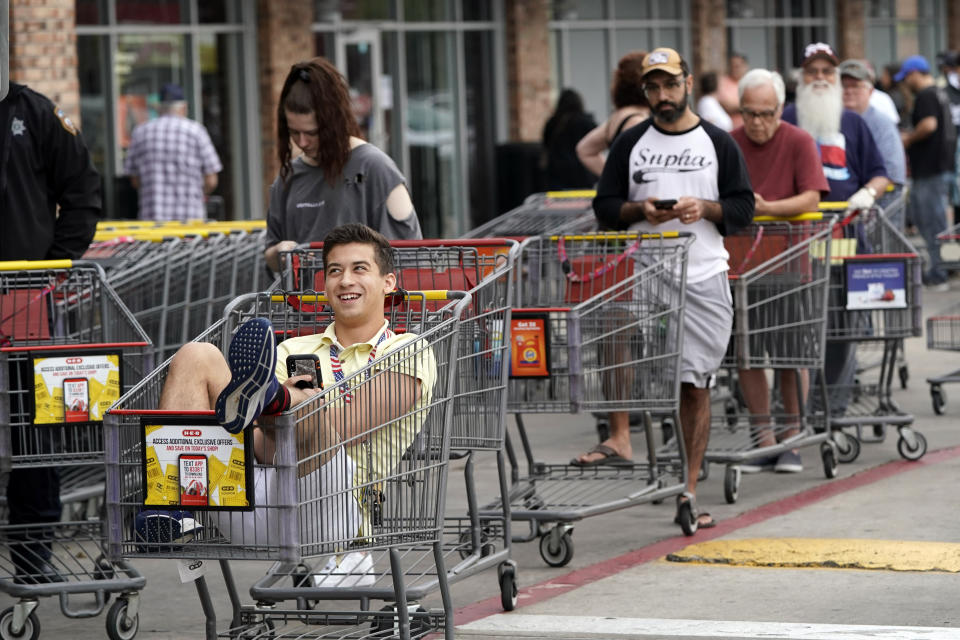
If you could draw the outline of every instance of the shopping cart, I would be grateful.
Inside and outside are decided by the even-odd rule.
[[[79,260],[0,262],[0,465],[5,489],[12,470],[56,468],[45,472],[48,478],[60,470],[61,501],[67,508],[64,521],[52,523],[11,524],[5,508],[0,538],[9,553],[0,558],[0,590],[16,599],[16,603],[0,613],[0,638],[37,638],[40,624],[35,612],[39,598],[58,596],[62,613],[70,618],[93,617],[103,612],[111,593],[120,595],[107,613],[107,634],[112,638],[132,638],[137,632],[138,593],[146,581],[133,567],[121,560],[112,563],[105,558],[105,530],[97,515],[72,509],[103,494],[101,471],[104,457],[103,413],[114,401],[152,368],[150,341],[116,294],[106,283],[103,271],[95,264]],[[48,565],[61,579],[55,583],[39,573],[39,563]],[[78,606],[72,597],[92,593],[95,602]]]
[[[683,493],[685,481],[685,456],[681,448],[680,460],[658,460],[653,442],[651,412],[676,415],[679,404],[679,358],[682,333],[687,251],[694,238],[689,234],[597,233],[530,237],[521,244],[516,303],[511,319],[511,373],[507,410],[514,414],[528,472],[523,477],[508,433],[505,445],[512,468],[512,488],[481,513],[497,514],[508,501],[512,520],[528,522],[529,533],[513,537],[516,543],[538,539],[542,559],[551,566],[564,566],[573,558],[572,522],[646,502],[653,502]],[[522,419],[522,413],[567,413],[582,411],[644,411],[647,448],[647,461],[615,466],[582,466],[536,462]],[[695,530],[696,523],[688,510],[681,522],[686,530]]]
[[[960,271],[960,223],[958,223],[937,235],[937,241],[940,246],[941,258],[941,268],[946,271]]]
[[[838,439],[840,462],[851,462],[858,456],[861,441],[882,441],[887,426],[895,426],[899,432],[898,451],[905,459],[916,460],[923,456],[927,447],[924,436],[912,428],[913,416],[901,410],[892,397],[891,388],[898,355],[903,339],[920,335],[922,331],[921,286],[922,261],[913,246],[887,219],[878,207],[846,214],[835,228],[831,261],[828,305],[826,369],[833,368],[840,378],[836,384],[828,384],[830,421],[832,428],[855,428],[856,436],[847,431],[847,438]],[[877,384],[869,384],[855,378],[856,358],[851,355],[861,345],[882,344],[882,351]],[[872,431],[868,434],[863,429],[869,426]]]
[[[518,590],[516,565],[511,558],[511,532],[509,512],[481,517],[478,512],[480,501],[474,476],[474,457],[488,450],[496,456],[500,493],[506,493],[508,480],[503,450],[510,336],[509,329],[514,277],[513,269],[519,249],[517,241],[494,238],[478,239],[391,241],[399,290],[447,289],[469,291],[472,302],[461,315],[457,370],[450,448],[455,458],[465,458],[464,481],[467,503],[466,516],[446,516],[443,543],[447,565],[447,581],[451,583],[464,579],[486,569],[496,567],[503,608],[510,611],[515,607]],[[282,254],[287,290],[324,289],[322,242]],[[429,561],[419,577],[407,576],[407,592],[409,600],[421,600],[440,586]],[[383,569],[369,589],[380,590],[391,581],[389,565],[378,558],[373,564]],[[254,585],[254,596],[260,598],[261,588],[272,588],[269,584]],[[403,549],[404,554],[412,557],[416,549]],[[357,597],[364,597],[365,589],[356,589]],[[422,548],[421,555],[429,553],[430,548]]]
[[[452,638],[452,611],[441,544],[446,485],[460,315],[471,303],[470,295],[456,292],[408,292],[394,296],[386,314],[394,331],[418,335],[310,400],[271,420],[261,417],[261,426],[273,432],[277,454],[267,462],[253,460],[251,430],[233,437],[213,422],[209,412],[189,414],[156,410],[169,367],[169,361],[123,397],[108,414],[105,427],[113,447],[107,457],[107,509],[111,558],[219,559],[234,613],[225,637],[267,637],[301,633],[298,637],[381,637],[395,627],[400,638],[420,637],[440,627]],[[333,319],[322,295],[301,291],[296,294],[252,294],[238,298],[228,307],[226,317],[196,339],[225,347],[235,328],[250,317],[265,317],[271,321],[279,339],[321,333]],[[392,602],[390,611],[369,611],[369,601],[362,602],[359,610],[339,613],[314,611],[311,601],[350,598],[350,587],[311,586],[311,575],[321,571],[301,566],[311,559],[338,554],[372,553],[385,550],[392,570],[392,582],[370,597]],[[396,390],[395,371],[428,379],[427,371],[436,371],[431,395],[423,395],[407,413],[350,436],[343,424],[330,424],[347,402],[360,413],[366,411],[370,395],[389,383]],[[443,611],[408,611],[405,576],[418,570],[397,550],[410,547],[430,547],[444,605]],[[241,606],[228,560],[273,560],[267,577],[290,580],[290,588],[261,589],[255,606]],[[204,578],[195,581],[206,618],[206,637],[218,637],[216,618]],[[191,467],[199,459],[199,469],[207,468],[206,491],[184,492],[185,479],[204,479]],[[191,453],[187,468],[177,446],[198,447],[207,453]],[[216,452],[188,442],[192,437],[217,443]],[[343,446],[330,441],[325,426],[344,434]],[[277,606],[288,599],[296,604],[289,610]]]
[[[529,195],[522,205],[495,218],[465,234],[464,238],[523,237],[541,234],[589,232],[597,229],[597,222],[592,210],[592,200],[595,195],[594,190],[572,190],[540,193]]]
[[[927,319],[927,349],[934,350],[960,351],[960,305],[956,305],[942,313]],[[934,412],[938,415],[943,415],[947,402],[947,397],[942,387],[943,384],[960,382],[960,368],[949,373],[926,379],[930,386],[931,399]]]

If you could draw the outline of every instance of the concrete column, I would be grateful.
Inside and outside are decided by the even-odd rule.
[[[9,20],[10,76],[14,82],[28,85],[34,90],[45,95],[61,108],[74,123],[80,125],[79,90],[74,0],[11,0]]]
[[[692,51],[688,53],[692,70],[698,75],[714,70],[719,76],[727,72],[728,47],[726,21],[726,3],[722,0],[692,0],[691,5],[691,29]]]
[[[269,189],[278,172],[276,129],[276,110],[283,84],[291,66],[299,61],[314,57],[316,49],[311,25],[314,19],[313,3],[300,0],[257,0],[257,29],[259,62],[257,71],[260,91],[261,150],[263,169],[264,199],[264,212],[268,203]]]
[[[947,12],[947,48],[951,50],[960,50],[960,3],[953,1],[946,2]]]
[[[835,44],[836,51],[841,60],[852,58],[862,59],[866,57],[865,32],[866,7],[864,0],[837,0],[836,5],[836,22],[838,29],[838,40]]]
[[[505,0],[508,89],[508,109],[510,128],[510,139],[514,141],[540,141],[543,126],[551,113],[550,92],[550,68],[549,27],[550,3],[546,0]]]

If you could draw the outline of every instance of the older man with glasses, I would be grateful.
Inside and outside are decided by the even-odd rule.
[[[896,188],[902,188],[906,182],[906,158],[896,123],[874,105],[873,96],[876,92],[872,86],[875,79],[872,68],[864,61],[851,59],[843,62],[839,67],[842,86],[843,106],[859,114],[866,123],[880,152],[888,176]],[[902,210],[897,220],[891,220],[898,228],[903,229]]]
[[[784,82],[780,74],[764,69],[753,69],[741,78],[739,85],[740,110],[745,124],[730,133],[743,153],[754,190],[757,215],[787,217],[817,209],[820,198],[828,193],[830,188],[823,172],[815,141],[803,130],[781,120],[785,96]],[[797,427],[789,427],[774,434],[768,381],[764,369],[745,369],[739,371],[740,387],[756,431],[754,436],[758,449],[777,445],[777,437],[788,439],[797,433]],[[782,370],[780,378],[785,415],[781,419],[795,425],[800,412],[800,397],[805,395],[809,382],[808,373],[794,370]],[[803,470],[802,461],[796,449],[775,456],[755,460],[740,466],[745,473],[771,469],[781,473],[795,473]],[[769,350],[770,345],[758,344],[757,349]]]

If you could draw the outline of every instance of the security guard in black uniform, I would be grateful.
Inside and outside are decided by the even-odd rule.
[[[46,97],[22,85],[10,82],[8,95],[0,104],[0,254],[0,260],[76,259],[82,256],[94,236],[98,219],[102,217],[100,177],[78,130],[68,117]],[[61,514],[59,473],[55,467],[15,468],[10,475],[7,490],[10,525],[58,522]],[[18,583],[38,583],[62,581],[62,577],[50,563],[50,543],[38,541],[38,532],[34,529],[32,533],[8,536],[8,538],[33,541],[9,545]],[[11,363],[10,381],[25,380],[25,371]],[[13,447],[17,452],[18,436],[15,429]]]

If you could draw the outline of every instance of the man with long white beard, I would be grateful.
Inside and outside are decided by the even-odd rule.
[[[830,186],[827,201],[848,201],[848,210],[869,209],[889,183],[882,157],[866,123],[858,114],[843,107],[841,83],[837,69],[840,61],[830,46],[824,43],[812,43],[805,48],[802,75],[797,88],[796,103],[784,109],[783,120],[798,125],[812,135],[817,142],[824,171]],[[824,375],[827,385],[832,387],[830,394],[830,412],[835,415],[843,415],[852,396],[856,365],[855,342],[829,342],[825,351]],[[843,301],[831,298],[830,306],[842,307]],[[843,322],[842,317],[837,318],[831,313],[830,322]],[[813,393],[814,406],[819,395]]]
[[[829,201],[847,201],[850,209],[866,209],[873,205],[877,197],[884,192],[889,183],[882,158],[866,123],[857,113],[843,108],[842,88],[837,71],[839,60],[830,46],[824,43],[813,43],[806,47],[801,80],[797,88],[796,103],[784,109],[783,120],[799,126],[813,136],[818,144],[825,174],[830,185]]]

